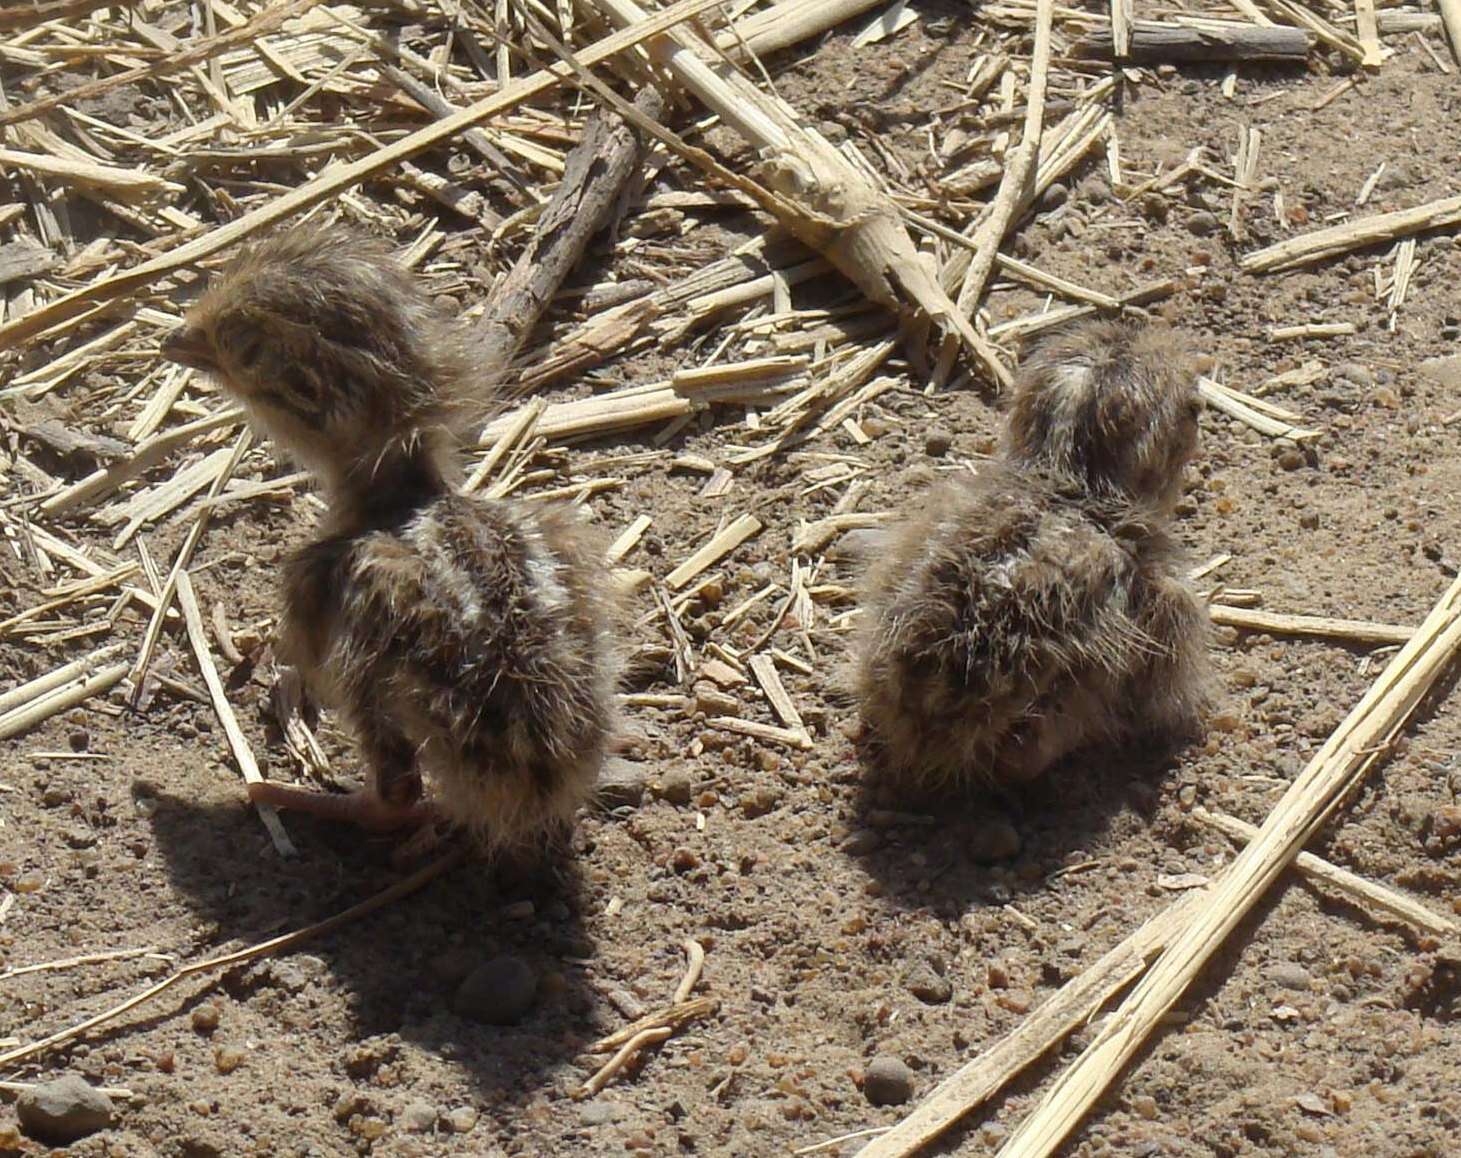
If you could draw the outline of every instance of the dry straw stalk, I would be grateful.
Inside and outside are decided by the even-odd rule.
[[[419,152],[453,137],[462,131],[556,87],[573,71],[570,65],[558,63],[527,76],[445,118],[432,123],[354,161],[329,168],[310,181],[264,205],[173,250],[67,294],[0,327],[0,351],[83,313],[90,303],[129,295],[167,273],[192,265]],[[679,0],[675,4],[631,27],[606,37],[577,54],[584,67],[597,64],[719,4],[720,0]]]
[[[987,344],[975,333],[916,250],[893,200],[874,180],[813,129],[803,124],[796,111],[776,96],[762,92],[744,76],[715,59],[712,47],[689,31],[676,28],[648,45],[650,56],[760,151],[761,178],[775,198],[767,207],[791,233],[827,258],[871,299],[915,325],[929,322],[953,330],[1001,382],[1009,377]],[[651,17],[633,0],[595,0],[619,25],[637,29]]]
[[[1399,210],[1333,226],[1275,244],[1244,256],[1239,263],[1246,272],[1256,273],[1297,268],[1383,241],[1396,240],[1427,230],[1461,224],[1461,194],[1408,209]]]
[[[1227,937],[1308,842],[1385,749],[1461,646],[1461,580],[1455,581],[1408,642],[1286,792],[1256,836],[1212,887],[1209,898],[1136,988],[1000,1151],[1007,1158],[1052,1154],[1115,1079]]]

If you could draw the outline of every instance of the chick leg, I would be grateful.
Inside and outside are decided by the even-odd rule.
[[[423,786],[411,747],[404,737],[390,734],[377,724],[366,729],[360,740],[370,766],[370,778],[366,788],[342,794],[320,792],[298,786],[267,782],[250,784],[248,791],[251,802],[310,814],[327,820],[350,823],[369,831],[381,833],[425,825],[436,817],[434,811],[422,798]]]
[[[353,824],[368,831],[384,833],[423,824],[435,817],[429,804],[421,802],[403,806],[384,799],[368,788],[346,793],[327,793],[297,786],[265,781],[248,785],[248,794],[251,802],[313,815],[323,819]]]

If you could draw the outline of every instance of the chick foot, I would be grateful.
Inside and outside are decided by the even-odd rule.
[[[427,801],[391,802],[368,787],[346,793],[326,793],[296,786],[267,781],[248,784],[248,795],[252,803],[272,806],[278,809],[307,813],[326,820],[352,824],[372,833],[389,833],[405,828],[433,828],[438,817],[438,811]]]

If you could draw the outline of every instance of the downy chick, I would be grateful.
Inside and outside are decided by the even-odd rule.
[[[1170,330],[1100,321],[1067,329],[1033,352],[1017,375],[1002,455],[936,487],[892,533],[865,579],[864,618],[856,650],[856,689],[880,770],[893,781],[924,791],[961,783],[1013,784],[1033,779],[1078,747],[1146,735],[1171,738],[1193,731],[1206,700],[1208,617],[1180,574],[1178,552],[1166,526],[1181,488],[1181,469],[1195,451],[1200,403],[1193,360]]]
[[[250,786],[251,799],[386,830],[423,821],[435,810],[473,833],[488,851],[534,843],[565,828],[593,787],[614,723],[610,623],[601,547],[568,511],[456,494],[450,435],[452,407],[491,391],[465,332],[439,315],[416,281],[379,246],[343,228],[302,227],[275,235],[243,255],[208,289],[163,347],[166,357],[209,372],[246,407],[254,426],[317,475],[330,511],[318,537],[290,559],[285,569],[278,650],[353,730],[368,772],[364,791],[342,796],[271,783]],[[423,802],[423,770],[433,783],[434,808]]]

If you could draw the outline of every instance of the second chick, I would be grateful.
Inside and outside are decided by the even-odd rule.
[[[882,776],[925,792],[951,784],[1012,784],[1031,780],[1080,747],[1142,735],[1174,736],[1194,730],[1208,697],[1208,617],[1178,571],[1178,552],[1167,528],[1185,464],[1195,450],[1199,402],[1194,365],[1179,340],[1166,329],[1102,322],[1074,327],[1045,344],[1020,368],[1001,457],[942,484],[918,501],[918,512],[893,529],[865,579],[864,618],[856,648],[856,691]]]

